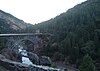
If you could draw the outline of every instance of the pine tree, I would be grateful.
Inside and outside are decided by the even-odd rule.
[[[93,63],[92,59],[88,54],[84,56],[81,64],[79,67],[79,70],[82,71],[96,71],[95,68],[94,64]]]

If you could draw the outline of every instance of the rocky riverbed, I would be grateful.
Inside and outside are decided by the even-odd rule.
[[[63,71],[63,70],[50,67],[49,66],[51,63],[51,61],[49,57],[43,56],[39,57],[35,54],[30,52],[27,53],[26,57],[25,56],[25,55],[20,57],[20,55],[18,54],[16,55],[15,51],[14,53],[11,49],[5,48],[2,50],[1,50],[0,54],[1,52],[0,57],[0,65],[1,69],[0,71],[3,71],[1,70],[5,71]],[[25,58],[27,58],[26,60],[30,60],[31,63],[27,64],[28,62],[27,63],[23,62],[22,58],[23,59],[25,60]],[[39,60],[39,63],[35,64],[34,63],[38,62]],[[30,56],[27,56],[28,55]],[[34,59],[35,58],[37,59]]]

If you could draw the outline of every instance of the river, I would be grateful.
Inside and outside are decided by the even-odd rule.
[[[38,65],[33,64],[28,57],[27,51],[22,49],[23,48],[19,49],[19,53],[21,53],[22,57],[22,63],[24,64],[31,65],[35,67],[41,68],[48,71],[65,71],[60,69],[59,69],[46,66]]]

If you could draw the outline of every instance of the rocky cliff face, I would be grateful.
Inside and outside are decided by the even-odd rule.
[[[7,23],[7,24],[11,25],[9,26],[15,30],[22,29],[28,28],[27,27],[30,25],[28,24],[23,21],[19,19],[18,19],[10,14],[5,12],[1,10],[0,11],[0,19],[4,19]]]

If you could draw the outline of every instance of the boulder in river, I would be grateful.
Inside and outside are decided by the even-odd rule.
[[[39,59],[40,65],[51,66],[52,62],[50,58],[50,57],[45,56],[41,56]]]
[[[36,65],[35,64],[29,65],[18,62],[10,60],[5,58],[6,57],[0,54],[0,66],[5,67],[3,69],[7,69],[7,71],[62,71],[62,70],[49,67],[48,66]],[[6,70],[2,70],[4,71]],[[1,70],[0,69],[0,71],[1,71]]]
[[[35,64],[39,64],[39,56],[38,58],[37,54],[30,52],[28,52],[28,58]]]

